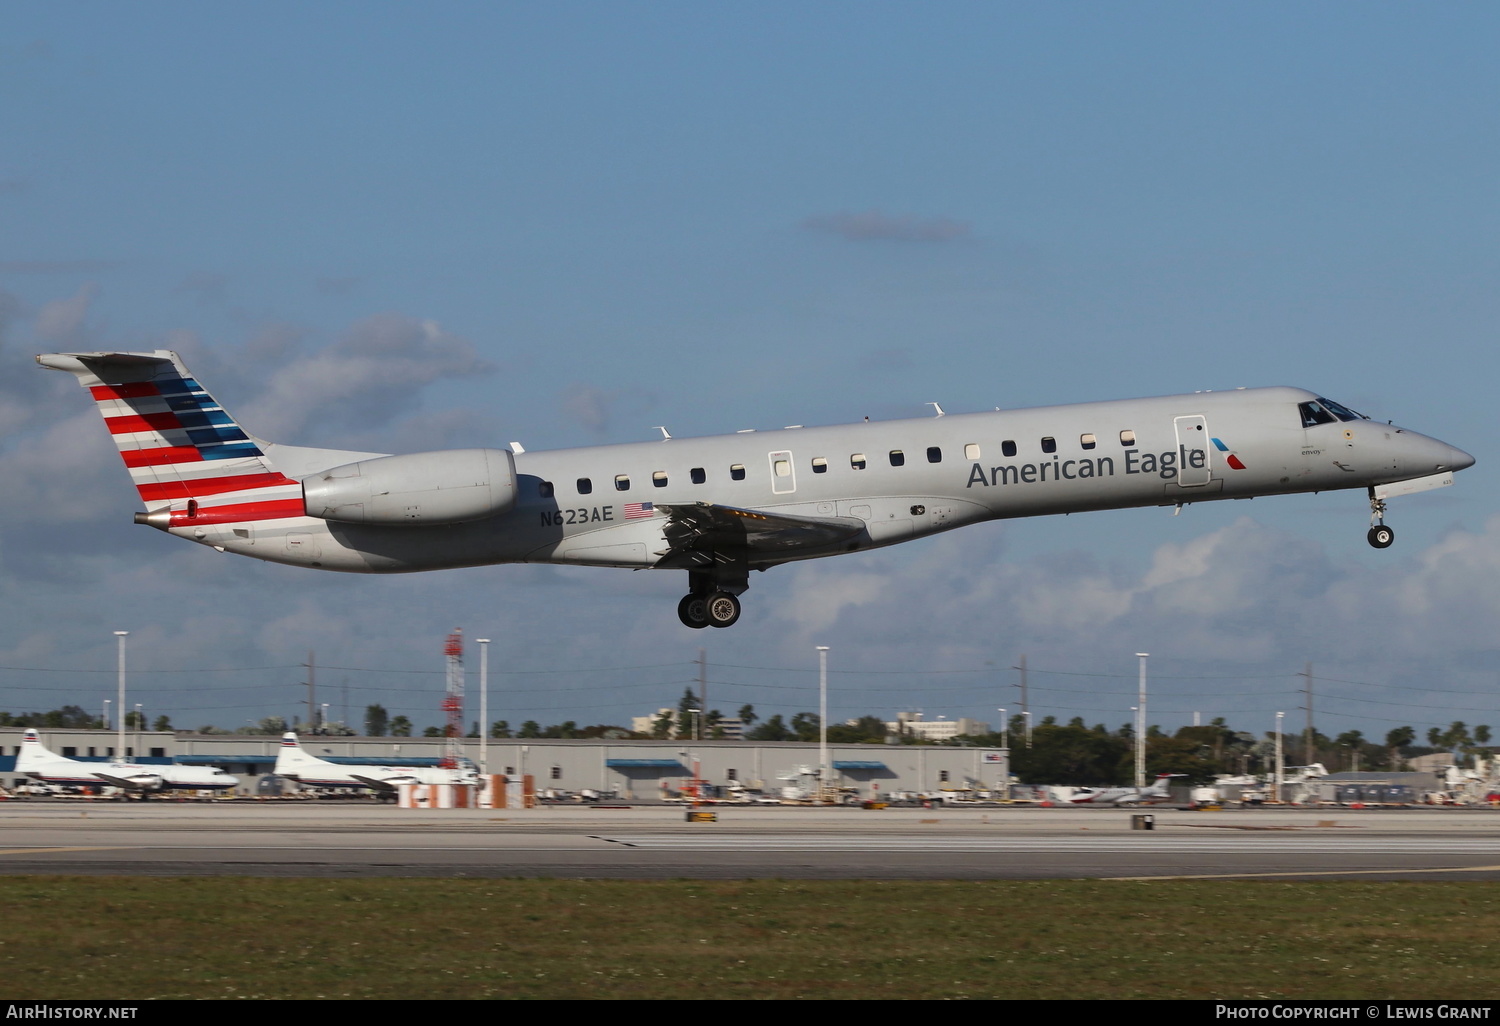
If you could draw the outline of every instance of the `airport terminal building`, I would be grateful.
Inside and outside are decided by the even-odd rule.
[[[536,790],[577,793],[587,790],[649,801],[680,790],[695,776],[711,787],[779,794],[784,787],[811,786],[820,760],[817,743],[786,742],[559,739],[490,739],[483,754],[478,738],[464,738],[463,753],[478,766],[482,757],[489,773],[533,777]],[[930,745],[828,745],[835,783],[866,799],[901,792],[1003,789],[1009,774],[1008,753],[1005,749]],[[219,767],[241,778],[240,794],[261,792],[260,780],[272,776],[281,739],[275,736],[131,731],[126,736],[124,758],[146,765],[172,763]],[[330,761],[405,766],[435,766],[443,754],[443,738],[381,738],[307,735],[300,739],[307,753]],[[112,731],[38,728],[42,743],[60,756],[104,763],[116,756],[117,734]],[[0,782],[9,787],[22,783],[14,768],[24,729],[0,727]]]

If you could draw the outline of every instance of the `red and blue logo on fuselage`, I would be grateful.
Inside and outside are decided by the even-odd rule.
[[[1229,449],[1221,439],[1214,437],[1211,440],[1217,449],[1221,452],[1226,454],[1226,462],[1230,468],[1237,470],[1242,470],[1247,469],[1237,455]]]

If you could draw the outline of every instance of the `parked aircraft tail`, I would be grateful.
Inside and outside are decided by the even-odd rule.
[[[306,751],[300,744],[297,734],[291,730],[284,733],[273,772],[279,775],[296,775],[298,771],[317,766],[328,766],[328,762]]]
[[[24,774],[35,768],[37,764],[59,758],[40,741],[38,730],[29,727],[25,732],[15,763],[15,773]]]
[[[250,435],[193,379],[174,352],[159,350],[148,353],[116,352],[45,354],[36,357],[41,366],[72,372],[91,393],[147,509],[136,521],[164,528],[304,516],[300,484],[278,471],[264,451],[264,445]]]

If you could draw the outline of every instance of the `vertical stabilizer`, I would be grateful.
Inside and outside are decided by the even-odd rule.
[[[91,393],[148,512],[137,520],[162,528],[277,519],[305,516],[299,483],[276,470],[259,442],[246,433],[188,372],[175,352],[159,350],[148,353],[112,352],[45,354],[36,357],[41,366],[73,373]]]
[[[56,760],[58,757],[40,741],[38,730],[30,728],[25,731],[15,765],[15,772],[25,775],[36,768],[39,764]]]
[[[286,776],[296,776],[299,772],[318,766],[327,766],[328,762],[309,753],[301,747],[297,734],[291,731],[284,732],[273,772],[277,775]]]

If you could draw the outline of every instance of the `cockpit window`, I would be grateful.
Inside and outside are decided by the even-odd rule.
[[[1322,424],[1336,423],[1336,418],[1321,405],[1317,402],[1306,402],[1298,404],[1303,428],[1310,428]]]
[[[1368,419],[1362,415],[1326,398],[1319,397],[1318,402],[1327,410],[1333,414],[1340,420],[1344,422]]]

